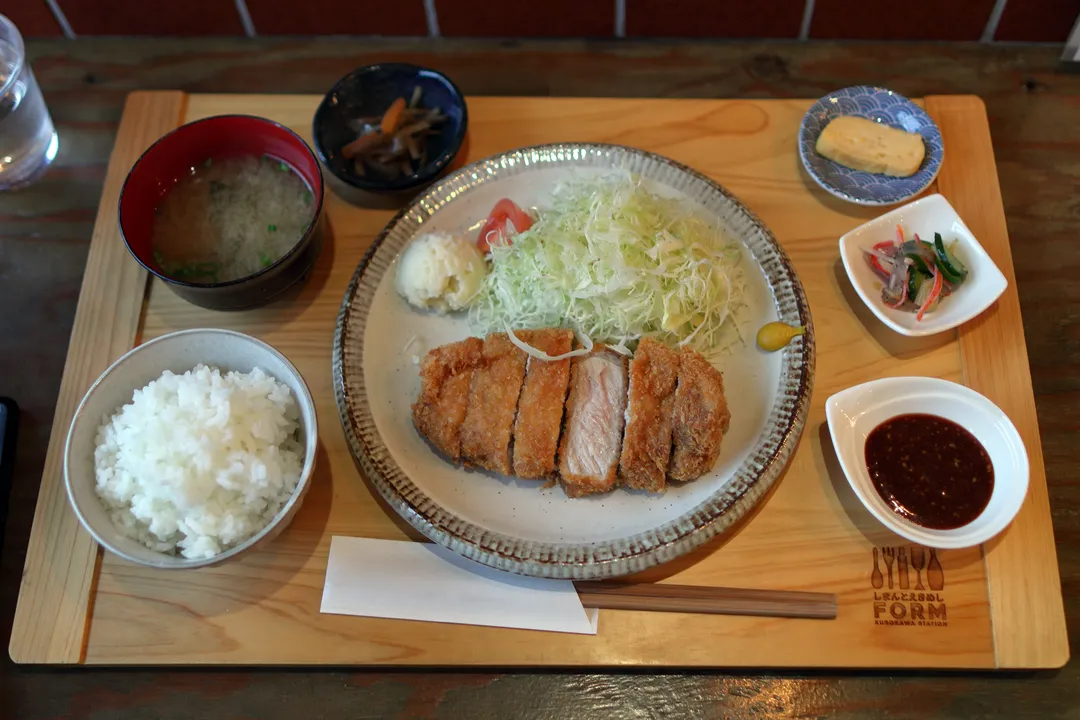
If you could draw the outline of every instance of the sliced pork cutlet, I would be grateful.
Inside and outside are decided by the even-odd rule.
[[[547,361],[529,356],[526,374],[519,401],[513,432],[513,473],[522,478],[541,478],[551,475],[555,469],[557,452],[570,374],[570,359]],[[543,329],[530,331],[520,331],[515,334],[527,344],[551,356],[562,355],[572,350],[574,335],[570,329]]]
[[[428,352],[420,366],[421,394],[412,407],[414,423],[420,433],[451,460],[457,462],[461,455],[461,428],[466,416],[474,370],[481,363],[483,343],[479,338],[469,338],[462,341],[438,347]]]
[[[672,446],[672,420],[679,366],[679,353],[650,338],[645,338],[640,343],[629,366],[629,388],[626,413],[626,427],[624,432],[619,472],[622,483],[627,487],[654,492],[664,491],[666,484],[666,478]]]
[[[590,354],[573,358],[571,363],[570,388],[566,402],[564,428],[559,450],[559,472],[564,490],[568,496],[574,497],[611,491],[616,485],[627,391],[626,361],[623,356],[602,346],[598,346]]]
[[[472,376],[468,405],[461,431],[462,456],[468,462],[491,471],[507,475],[512,473],[510,450],[511,435],[526,368],[527,354],[513,344],[505,333],[487,335],[483,343],[481,362]]]
[[[720,452],[722,438],[729,428],[730,415],[725,396],[722,375],[700,353],[684,348],[681,352],[673,415],[673,449],[668,475],[671,480],[682,481],[695,480],[712,469]]]

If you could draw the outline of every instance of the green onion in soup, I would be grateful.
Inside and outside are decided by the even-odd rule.
[[[249,276],[269,267],[287,254],[302,238],[314,215],[313,192],[296,170],[277,157],[249,156],[208,158],[197,165],[168,191],[155,211],[152,238],[154,260],[162,272],[170,278],[198,284],[225,282]]]

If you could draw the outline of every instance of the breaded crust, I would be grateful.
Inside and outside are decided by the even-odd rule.
[[[451,460],[457,462],[461,455],[461,428],[466,415],[473,371],[481,363],[483,342],[477,338],[468,339],[436,348],[427,353],[420,367],[421,392],[417,402],[412,405],[414,423],[420,433]]]
[[[513,473],[522,478],[542,478],[554,472],[570,372],[570,360],[546,361],[529,357],[513,430]],[[572,349],[574,338],[573,331],[566,329],[544,329],[529,331],[517,331],[517,336],[529,345],[552,356],[557,356],[568,352]]]
[[[722,439],[730,425],[730,415],[725,396],[722,375],[699,353],[684,347],[681,352],[673,418],[673,449],[668,475],[671,480],[680,481],[694,480],[713,469],[720,451]]]
[[[679,367],[679,354],[650,337],[641,341],[629,366],[629,386],[625,428],[619,472],[623,484],[627,487],[655,492],[663,491],[666,486],[666,477],[672,449],[672,420]]]
[[[487,335],[483,342],[482,359],[472,377],[467,411],[461,429],[461,454],[466,461],[491,471],[507,475],[511,474],[510,443],[513,425],[526,368],[527,355],[510,341],[505,332]]]
[[[570,387],[566,403],[564,428],[559,449],[559,473],[562,486],[569,498],[610,491],[616,486],[618,461],[623,429],[626,398],[626,358],[598,344],[591,354],[573,358],[571,365]]]

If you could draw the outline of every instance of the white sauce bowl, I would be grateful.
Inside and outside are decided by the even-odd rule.
[[[1027,492],[1029,477],[1029,462],[1025,447],[1016,428],[1003,411],[982,395],[964,386],[936,378],[920,377],[900,377],[877,380],[853,387],[831,396],[826,402],[826,416],[834,448],[849,484],[862,503],[882,524],[908,540],[930,547],[946,549],[971,547],[989,540],[1004,530],[1019,511]],[[923,527],[897,514],[881,497],[870,478],[865,458],[865,443],[870,432],[888,419],[904,414],[930,414],[952,421],[970,432],[986,450],[993,466],[994,484],[988,505],[976,519],[958,528],[945,530]]]

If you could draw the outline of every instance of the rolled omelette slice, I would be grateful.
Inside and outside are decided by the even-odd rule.
[[[925,147],[921,136],[863,118],[848,116],[840,116],[831,120],[821,133],[816,144],[818,154],[847,167],[860,171],[898,177],[908,177],[917,172],[925,157]]]

